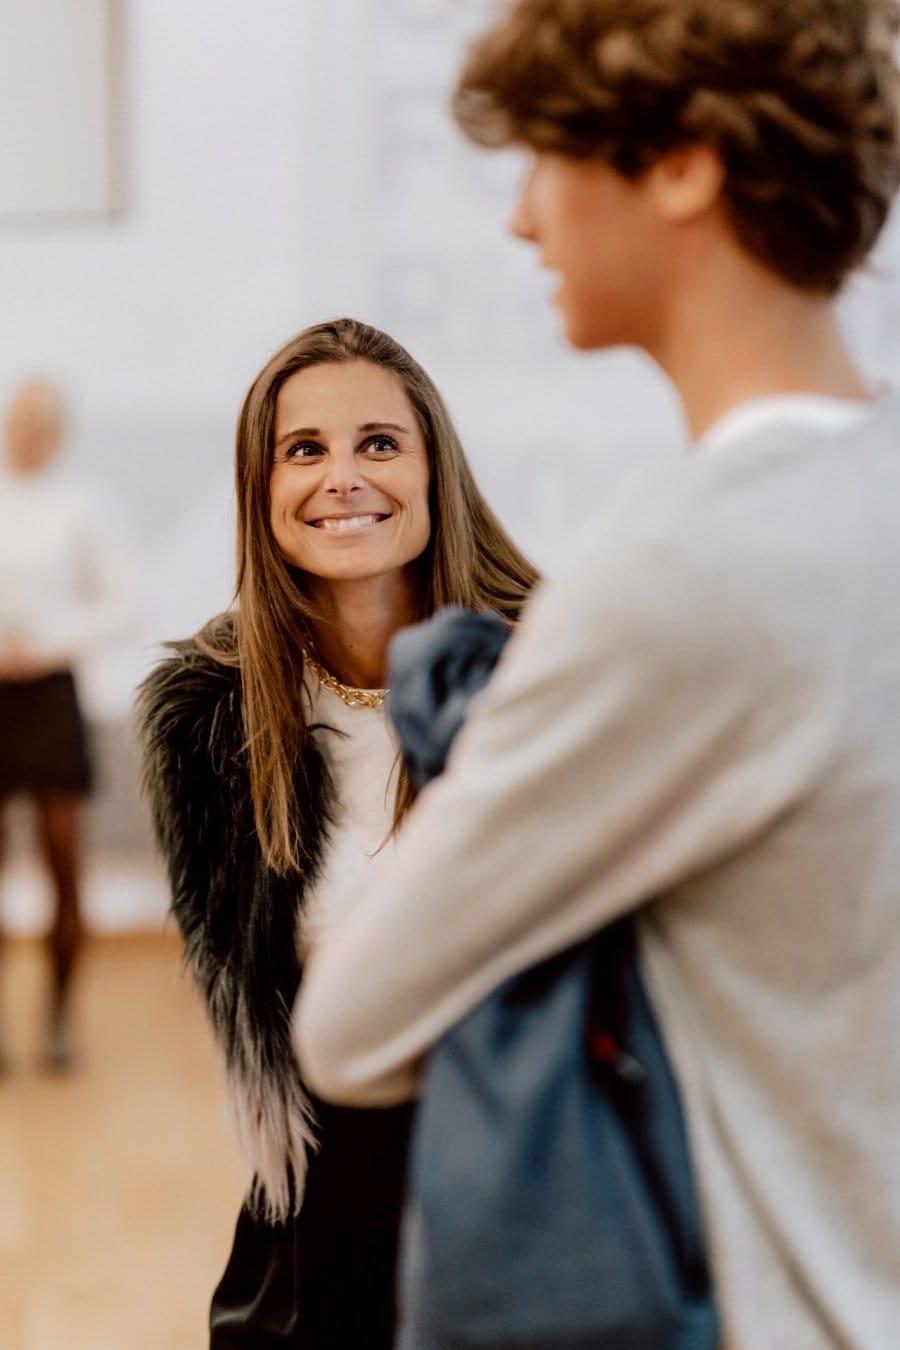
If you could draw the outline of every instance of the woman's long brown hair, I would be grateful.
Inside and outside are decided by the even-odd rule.
[[[302,869],[303,852],[296,798],[298,757],[309,733],[303,713],[303,645],[313,642],[319,615],[302,585],[302,574],[288,567],[277,548],[270,524],[269,481],[272,467],[276,402],[281,386],[295,372],[318,365],[365,360],[393,372],[400,379],[421,426],[430,460],[430,503],[432,530],[429,545],[416,564],[419,617],[424,618],[445,605],[458,604],[481,610],[492,609],[514,622],[539,574],[501,525],[478,488],[444,402],[427,373],[386,333],[346,317],[306,329],[275,354],[251,385],[239,417],[236,442],[236,480],[238,568],[235,600],[238,607],[234,627],[213,621],[199,637],[204,649],[223,662],[240,665],[244,722],[256,827],[265,862],[278,873]],[[400,769],[394,821],[395,829],[415,798],[412,783]]]

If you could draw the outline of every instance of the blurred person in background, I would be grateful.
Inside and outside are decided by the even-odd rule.
[[[75,679],[77,663],[126,628],[135,610],[135,572],[129,550],[110,526],[103,505],[86,485],[60,476],[56,466],[67,426],[61,392],[50,382],[31,378],[14,391],[3,422],[3,467],[0,476],[0,816],[8,799],[21,793],[32,800],[36,814],[39,849],[53,884],[54,910],[48,941],[52,967],[52,986],[44,1038],[44,1060],[48,1068],[63,1069],[72,1064],[73,1048],[69,1014],[72,979],[82,939],[79,880],[83,802],[92,785],[91,763]]]
[[[251,1179],[227,1267],[213,1298],[210,1323],[213,1350],[282,1345],[390,1350],[394,1333],[394,1273],[410,1110],[356,1110],[330,1106],[305,1091],[292,1049],[289,1015],[307,954],[373,870],[389,863],[393,833],[414,797],[383,707],[387,646],[395,631],[454,602],[515,619],[537,575],[491,512],[475,483],[442,398],[423,369],[388,335],[345,318],[303,331],[268,362],[247,394],[237,430],[238,574],[235,610],[215,618],[195,639],[180,643],[146,681],[138,698],[147,790],[172,883],[174,913],[184,937],[187,962],[201,990],[226,1059],[229,1096]]]
[[[534,598],[462,732],[444,776],[425,789],[397,842],[391,866],[313,951],[294,1016],[302,1069],[315,1090],[334,1102],[385,1107],[415,1097],[427,1049],[507,978],[634,911],[646,973],[682,1089],[727,1346],[894,1350],[900,1326],[900,642],[900,399],[874,391],[843,340],[834,300],[872,250],[900,182],[896,5],[887,0],[516,0],[472,50],[456,95],[457,120],[478,143],[527,147],[531,161],[511,227],[559,277],[555,298],[571,345],[588,351],[633,344],[653,358],[679,389],[694,445],[689,456],[639,469],[588,522],[562,572]],[[565,472],[565,446],[549,448]]]

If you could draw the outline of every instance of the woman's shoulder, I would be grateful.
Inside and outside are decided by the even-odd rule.
[[[168,651],[139,686],[135,703],[138,731],[146,744],[183,735],[207,739],[201,734],[213,722],[221,723],[224,707],[229,715],[225,720],[239,722],[240,674],[237,653],[237,616],[230,611],[217,616],[192,637],[167,644]]]

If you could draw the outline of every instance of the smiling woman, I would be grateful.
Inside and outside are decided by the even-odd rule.
[[[537,574],[509,538],[478,490],[444,403],[428,375],[391,337],[346,318],[306,330],[275,355],[252,384],[239,419],[236,452],[238,543],[237,609],[216,619],[150,675],[140,699],[147,786],[171,877],[175,917],[227,1060],[229,1093],[251,1180],[227,1269],[213,1299],[211,1347],[353,1345],[388,1350],[394,1335],[393,1275],[410,1110],[357,1111],[327,1106],[304,1092],[293,1056],[289,1020],[305,954],[376,867],[390,866],[393,834],[415,795],[383,711],[387,646],[397,630],[449,603],[494,610],[514,623]]]
[[[271,529],[283,557],[308,574],[308,591],[332,610],[348,597],[349,583],[360,597],[359,583],[379,581],[380,607],[394,619],[406,610],[410,622],[414,617],[414,582],[410,567],[425,551],[430,537],[429,489],[430,467],[424,435],[400,379],[391,371],[365,360],[336,365],[322,365],[295,372],[281,385],[276,406],[275,452],[270,480]],[[356,672],[363,683],[371,674]],[[370,584],[364,598],[372,599]]]

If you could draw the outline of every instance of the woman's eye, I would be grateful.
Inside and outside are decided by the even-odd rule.
[[[388,455],[397,452],[397,443],[391,436],[375,436],[367,443],[367,448],[375,452],[380,455]]]
[[[289,446],[286,452],[286,458],[296,460],[314,458],[321,454],[321,447],[314,442],[302,441]]]

